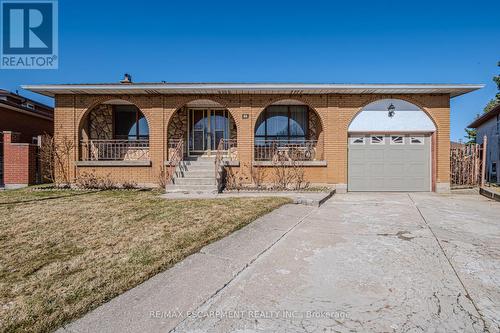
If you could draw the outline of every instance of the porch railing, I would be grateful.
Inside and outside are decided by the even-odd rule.
[[[318,151],[318,140],[262,140],[256,139],[254,146],[254,157],[255,161],[282,161],[286,160],[295,161],[310,161],[319,159],[321,157]]]
[[[177,167],[183,159],[184,153],[184,142],[182,138],[177,140],[169,140],[168,146],[169,148],[168,152],[169,154],[169,161],[168,166],[166,172],[166,179],[167,183],[172,182]]]
[[[224,160],[222,159],[234,161],[232,160],[238,160],[237,141],[236,139],[220,139],[216,149],[216,164],[218,160],[219,161]]]
[[[220,171],[221,165],[224,159],[229,160],[237,160],[238,158],[237,153],[238,155],[237,148],[237,139],[220,139],[220,140],[217,146],[215,161],[215,177],[217,184],[219,190],[221,183],[221,176]]]
[[[147,160],[150,158],[149,151],[149,140],[82,140],[80,143],[80,161],[107,161],[130,160]]]

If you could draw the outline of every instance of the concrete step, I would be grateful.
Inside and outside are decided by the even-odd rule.
[[[214,177],[210,177],[212,178],[178,178],[174,179],[174,184],[179,185],[215,185],[216,181]]]
[[[176,175],[174,176],[181,178],[211,178],[215,177],[215,169],[209,170],[211,169],[191,169],[193,170],[188,170],[176,171]]]
[[[187,164],[188,163],[181,165],[186,168],[215,168],[215,164],[209,163],[199,163]]]
[[[208,155],[190,156],[189,157],[185,156],[184,159],[185,160],[214,160],[216,156],[215,157],[215,153],[214,155],[208,156]]]
[[[200,173],[211,174],[208,176],[214,176],[215,172],[215,168],[198,168],[194,167],[196,168],[189,168],[177,169],[177,172],[181,172],[182,173],[177,176],[180,176],[192,173]]]
[[[212,193],[213,192],[217,192],[217,188],[216,185],[178,185],[170,184],[166,186],[166,191],[167,193],[184,192],[208,192]]]
[[[188,162],[183,162],[183,164],[184,166],[189,168],[190,167],[215,167],[215,163],[211,162],[192,162],[186,161]]]
[[[193,171],[211,171],[215,170],[215,165],[186,165],[181,167],[182,170]]]

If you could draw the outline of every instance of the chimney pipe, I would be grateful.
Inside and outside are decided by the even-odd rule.
[[[131,84],[132,82],[132,78],[130,74],[126,73],[124,75],[124,79],[120,81],[120,83],[125,84]]]

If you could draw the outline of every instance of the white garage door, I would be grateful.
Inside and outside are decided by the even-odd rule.
[[[357,135],[351,134],[349,138],[348,167],[348,191],[431,191],[431,139],[429,135],[394,134],[388,135]]]

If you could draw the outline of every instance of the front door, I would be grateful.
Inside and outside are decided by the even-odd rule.
[[[221,139],[229,139],[229,124],[228,111],[221,109],[189,109],[189,154],[192,155],[209,154],[213,151],[217,150],[217,146]]]

